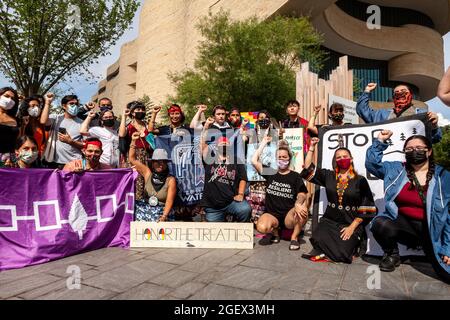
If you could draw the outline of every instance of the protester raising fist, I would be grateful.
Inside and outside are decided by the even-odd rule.
[[[370,83],[366,86],[365,91],[365,92],[369,93],[376,89],[377,88],[377,84],[375,83]]]
[[[384,142],[390,138],[393,134],[393,132],[389,130],[383,130],[379,133],[378,138],[380,141]]]

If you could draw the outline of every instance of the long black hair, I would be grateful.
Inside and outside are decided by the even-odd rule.
[[[431,154],[428,158],[429,167],[427,172],[425,190],[429,189],[428,188],[429,183],[431,180],[434,174],[435,170],[435,163],[433,155],[433,153],[431,153]],[[405,151],[405,149],[409,141],[416,139],[420,140],[427,146],[428,150],[432,150],[432,144],[430,140],[426,137],[421,135],[413,135],[406,140],[404,146],[403,151]],[[415,183],[414,181],[415,175],[415,171],[413,167],[407,162],[406,161],[405,166],[405,167],[410,184],[409,190],[415,189],[414,188]],[[421,185],[416,187],[421,188]]]

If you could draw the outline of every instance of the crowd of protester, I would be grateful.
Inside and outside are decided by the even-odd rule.
[[[170,156],[165,149],[155,148],[155,141],[159,136],[184,134],[182,129],[200,131],[200,152],[205,174],[203,195],[198,207],[207,222],[235,221],[247,222],[253,219],[258,232],[265,235],[259,242],[262,246],[279,243],[284,230],[290,230],[289,250],[300,250],[300,236],[309,218],[311,193],[306,185],[311,183],[325,188],[328,201],[325,212],[310,240],[314,250],[303,256],[313,261],[331,261],[349,263],[357,256],[365,252],[367,224],[385,253],[379,265],[382,271],[393,271],[401,263],[398,244],[404,244],[411,248],[422,248],[431,261],[436,271],[445,281],[449,281],[450,267],[450,173],[433,162],[433,145],[443,138],[436,113],[428,112],[428,120],[432,128],[431,140],[424,136],[414,135],[404,143],[405,162],[382,162],[383,152],[389,145],[385,142],[393,135],[391,131],[383,130],[367,151],[365,166],[371,174],[384,181],[386,207],[384,212],[378,212],[368,181],[354,169],[352,151],[342,146],[335,151],[331,170],[317,168],[314,154],[317,148],[320,127],[328,124],[316,122],[321,106],[316,107],[310,120],[299,117],[300,103],[294,100],[286,103],[286,119],[277,122],[266,110],[259,111],[254,130],[248,130],[249,121],[241,117],[239,108],[217,105],[211,111],[211,117],[205,117],[209,107],[200,104],[190,124],[185,124],[186,118],[181,107],[175,104],[166,109],[155,107],[147,123],[146,116],[149,110],[139,101],[130,102],[124,109],[119,121],[113,111],[113,102],[107,98],[81,106],[78,96],[70,95],[61,98],[60,113],[54,113],[54,95],[50,93],[21,99],[14,88],[1,88],[0,93],[0,167],[17,169],[47,168],[79,173],[87,171],[121,168],[132,168],[137,171],[135,219],[141,221],[177,221],[176,210],[177,181],[169,171]],[[371,82],[357,102],[357,114],[368,124],[417,113],[412,103],[412,92],[406,84],[394,88],[393,109],[374,110],[369,104],[371,92],[377,87]],[[291,170],[292,153],[286,141],[278,140],[287,128],[303,128],[304,169],[301,173]],[[249,182],[245,164],[235,160],[245,153],[249,144],[258,144],[258,149],[250,157],[252,166],[264,178],[264,182]],[[331,125],[335,127],[348,125],[344,121],[344,106],[335,102],[328,112]],[[265,192],[264,202],[255,220],[250,202],[252,189]],[[275,144],[276,170],[263,159],[263,152],[270,144]],[[156,127],[156,120],[159,112],[167,112],[169,125]],[[443,100],[447,99],[450,86],[444,79],[440,86]],[[221,134],[224,130],[233,130],[233,136]],[[212,129],[219,134],[210,141]],[[239,138],[243,149],[236,148]]]

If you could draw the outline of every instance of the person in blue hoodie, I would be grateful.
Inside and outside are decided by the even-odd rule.
[[[450,284],[450,172],[434,163],[432,145],[428,138],[420,135],[413,135],[405,141],[404,148],[406,162],[395,161],[393,162],[383,161],[383,152],[389,146],[385,141],[392,136],[393,132],[388,130],[383,130],[367,151],[365,164],[368,171],[380,179],[384,179],[385,205],[385,211],[377,215],[372,222],[370,227],[376,240],[382,247],[384,255],[380,263],[380,270],[388,272],[393,271],[400,265],[401,261],[397,244],[401,243],[408,247],[417,249],[422,248],[432,264],[434,271],[446,282]]]
[[[398,118],[401,117],[408,116],[416,114],[416,110],[413,106],[411,89],[405,84],[399,85],[394,88],[393,99],[394,106],[392,110],[386,109],[375,110],[370,107],[369,102],[371,96],[371,92],[376,89],[377,85],[376,83],[369,83],[366,87],[364,92],[362,93],[357,102],[356,111],[359,117],[363,119],[365,123],[375,123]],[[442,138],[442,132],[438,125],[438,117],[436,113],[430,112],[427,113],[428,119],[432,125],[432,143],[438,143]]]

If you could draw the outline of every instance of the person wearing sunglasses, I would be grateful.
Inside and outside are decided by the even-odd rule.
[[[357,104],[356,109],[358,116],[362,118],[367,123],[372,123],[381,122],[392,119],[395,119],[399,117],[408,116],[416,114],[416,111],[413,107],[413,103],[412,101],[413,97],[411,89],[405,84],[398,85],[394,88],[393,97],[393,102],[394,104],[393,109],[385,109],[375,110],[370,107],[369,102],[371,96],[371,92],[377,88],[377,83],[369,83],[359,98]],[[436,113],[430,112],[427,113],[428,119],[432,126],[432,143],[438,143],[442,138],[442,132],[438,125],[438,117]]]
[[[385,211],[378,214],[371,223],[371,230],[376,240],[385,252],[379,266],[381,271],[392,272],[402,263],[399,253],[398,242],[410,248],[423,249],[438,276],[448,283],[450,283],[450,172],[434,163],[432,145],[427,137],[419,135],[414,135],[405,140],[404,149],[406,162],[395,161],[393,162],[383,161],[383,153],[389,146],[386,142],[394,133],[388,130],[382,130],[367,151],[366,158],[366,169],[378,178],[384,180],[385,202]]]

